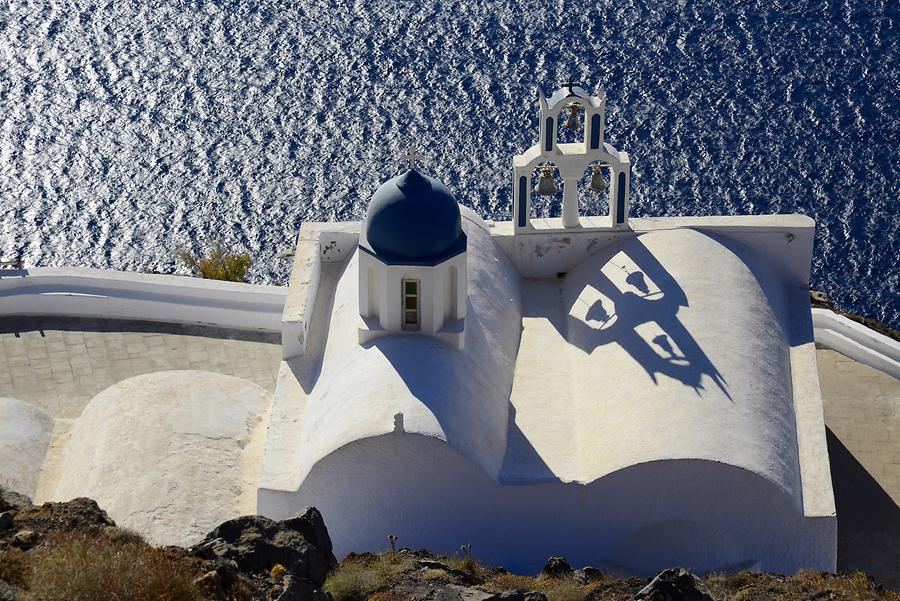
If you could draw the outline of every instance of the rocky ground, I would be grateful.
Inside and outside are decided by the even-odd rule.
[[[193,547],[151,547],[135,534],[120,528],[89,498],[36,506],[21,495],[0,491],[0,601],[353,601],[370,599],[374,601],[610,601],[614,600],[687,601],[789,599],[877,600],[900,601],[900,595],[881,588],[860,572],[849,575],[802,573],[791,577],[754,573],[697,577],[683,569],[664,570],[653,579],[612,577],[592,568],[572,569],[562,557],[550,557],[543,572],[535,577],[516,575],[479,564],[462,548],[460,557],[437,557],[425,551],[393,550],[377,554],[352,554],[337,564],[322,515],[313,507],[280,523],[260,516],[247,516],[224,522]]]

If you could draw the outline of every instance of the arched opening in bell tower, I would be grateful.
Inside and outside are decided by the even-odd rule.
[[[524,188],[524,193],[530,197],[530,219],[537,219],[556,218],[560,216],[562,208],[563,181],[555,167],[550,161],[543,161],[533,168]]]
[[[564,106],[557,116],[557,122],[559,125],[557,135],[557,143],[561,144],[574,143],[583,144],[585,140],[585,125],[586,112],[583,104],[576,102],[571,102]]]

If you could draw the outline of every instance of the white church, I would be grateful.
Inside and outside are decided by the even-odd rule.
[[[508,566],[534,568],[550,554],[562,554],[575,564],[611,566],[642,573],[677,564],[704,570],[764,569],[791,573],[800,568],[835,569],[836,526],[808,295],[814,222],[801,215],[629,219],[630,159],[605,141],[605,97],[568,85],[547,98],[540,94],[540,141],[512,160],[513,222],[489,222],[458,203],[447,186],[414,165],[376,190],[363,223],[304,223],[282,323],[284,356],[259,484],[258,509],[264,514],[283,518],[306,504],[322,509],[338,551],[379,548],[391,532],[405,545],[449,552],[471,543],[480,557]],[[535,196],[557,194],[557,175],[562,184],[562,219],[533,218]],[[608,197],[609,215],[580,215],[579,186]],[[559,143],[558,129],[578,126],[581,142]]]
[[[536,571],[552,553],[572,562],[642,574],[677,565],[700,571],[836,569],[836,520],[808,294],[815,222],[802,215],[630,218],[631,159],[605,140],[605,96],[568,84],[547,98],[541,93],[538,143],[511,159],[512,222],[485,221],[468,208],[411,153],[406,170],[377,188],[363,223],[303,223],[279,326],[283,351],[274,396],[241,389],[231,396],[242,407],[230,428],[250,432],[226,468],[204,450],[228,418],[223,404],[215,403],[216,422],[196,408],[181,411],[170,438],[148,441],[145,453],[110,451],[135,429],[137,413],[158,409],[130,408],[135,390],[157,390],[161,398],[173,396],[164,374],[149,374],[129,389],[106,390],[87,406],[52,461],[43,458],[45,472],[57,474],[46,499],[86,495],[107,500],[113,518],[148,532],[163,523],[159,506],[187,532],[225,505],[282,519],[311,504],[321,509],[339,557],[348,552],[383,549],[392,533],[402,546],[452,553],[469,543],[476,558],[515,570]],[[605,200],[608,215],[583,215],[578,200],[591,193]],[[558,196],[561,187],[562,218],[539,218],[536,205]],[[214,470],[235,474],[232,487],[202,488]],[[210,441],[180,445],[171,441],[198,431]],[[125,483],[132,493],[115,496]]]

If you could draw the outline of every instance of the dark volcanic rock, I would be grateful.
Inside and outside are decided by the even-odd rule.
[[[500,593],[491,593],[478,589],[455,585],[450,584],[435,592],[434,601],[547,601],[546,597],[543,593],[537,592],[529,592],[507,591]]]
[[[540,578],[561,578],[570,576],[574,571],[564,557],[558,556],[551,556],[548,560],[541,573]]]
[[[507,591],[496,596],[492,601],[547,601],[547,597],[543,593],[534,591],[528,592]]]
[[[713,601],[712,597],[704,585],[688,570],[681,568],[672,568],[661,572],[645,587],[632,598],[637,601]]]
[[[228,593],[234,588],[239,579],[238,565],[233,561],[220,559],[215,561],[210,561],[208,566],[209,570],[194,580],[194,584],[200,590],[208,596],[216,598],[227,598]]]
[[[307,507],[303,511],[280,522],[283,527],[292,529],[301,532],[307,540],[321,552],[327,555],[332,555],[333,551],[331,541],[321,513],[314,507]]]
[[[70,501],[57,503],[49,502],[39,506],[30,506],[19,509],[15,517],[15,521],[20,528],[25,527],[36,530],[67,530],[100,529],[116,525],[103,510],[92,499],[84,498],[77,498]]]
[[[14,536],[12,540],[12,546],[25,550],[29,549],[35,546],[40,538],[40,535],[36,532],[32,530],[19,530]]]
[[[20,599],[15,588],[11,585],[0,579],[0,601],[19,601]]]
[[[481,584],[483,580],[474,575],[464,571],[455,569],[445,563],[435,560],[426,558],[417,560],[417,566],[422,568],[443,570],[450,575],[453,576],[463,583],[469,585]]]
[[[314,509],[308,509],[279,523],[261,516],[245,516],[224,522],[210,533],[199,543],[188,551],[194,555],[208,560],[223,559],[233,560],[242,571],[258,577],[266,576],[275,564],[281,564],[293,579],[309,581],[313,588],[321,588],[329,571],[338,564],[331,550],[331,542],[319,512]]]
[[[452,584],[444,587],[437,591],[434,597],[434,601],[490,601],[496,598],[496,594],[487,592],[477,589]]]
[[[3,532],[11,528],[13,521],[13,514],[8,511],[0,512],[0,532]]]
[[[31,500],[26,496],[8,490],[0,489],[0,512],[15,509],[23,509],[32,505]]]
[[[297,579],[287,575],[284,580],[279,591],[273,590],[270,596],[273,601],[331,601],[331,595],[325,591],[314,589],[310,581],[303,579]]]
[[[576,582],[580,584],[588,584],[599,580],[602,578],[602,574],[599,569],[587,566],[574,571],[572,575]]]

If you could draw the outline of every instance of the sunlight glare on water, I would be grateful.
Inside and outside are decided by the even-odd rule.
[[[551,90],[570,78],[608,92],[608,141],[632,155],[633,215],[698,215],[801,212],[818,221],[812,285],[828,292],[841,306],[900,327],[898,174],[899,4],[885,1],[759,2],[594,2],[582,7],[558,2],[315,2],[118,2],[11,1],[0,7],[0,258],[22,253],[28,265],[81,265],[128,270],[175,272],[177,248],[201,249],[215,242],[248,250],[255,259],[252,281],[285,283],[289,265],[274,256],[292,243],[303,220],[361,220],[373,189],[400,168],[394,159],[412,145],[431,157],[425,166],[448,184],[460,201],[489,218],[510,218],[510,159],[537,138],[536,86]]]

